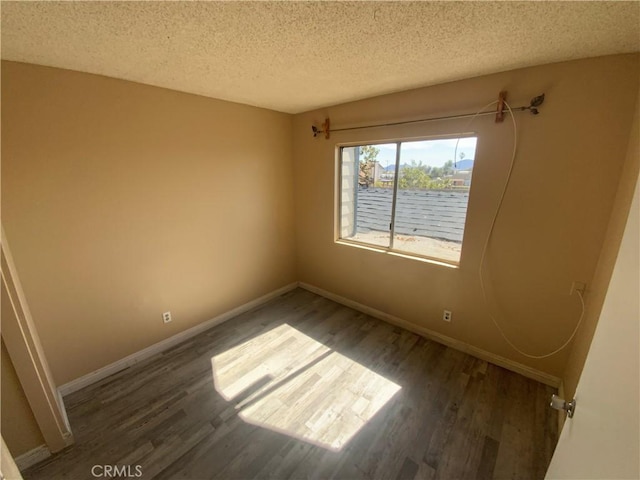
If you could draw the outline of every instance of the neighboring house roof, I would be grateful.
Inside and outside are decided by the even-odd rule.
[[[424,236],[462,243],[463,233],[469,194],[468,192],[441,191],[433,190],[428,191],[420,190],[398,190],[395,223],[395,230],[396,234]],[[363,233],[374,230],[388,232],[391,219],[392,197],[392,189],[386,188],[366,188],[358,190],[357,211],[358,232]]]

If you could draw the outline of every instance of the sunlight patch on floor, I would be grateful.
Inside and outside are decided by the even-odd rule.
[[[219,394],[228,401],[235,401],[239,416],[248,423],[267,428],[335,451],[339,450],[402,388],[349,358],[331,349],[287,324],[284,324],[212,358],[214,385]]]

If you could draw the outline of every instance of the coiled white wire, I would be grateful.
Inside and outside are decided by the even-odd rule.
[[[514,132],[513,139],[513,147],[510,165],[506,179],[483,247],[479,267],[479,277],[483,300],[487,306],[488,314],[501,335],[504,339],[512,348],[525,357],[533,359],[542,359],[547,358],[556,354],[565,348],[574,338],[583,320],[585,312],[585,305],[583,295],[580,290],[575,290],[580,300],[582,311],[579,319],[570,337],[559,347],[553,351],[547,354],[535,355],[525,352],[516,346],[507,336],[490,310],[486,295],[486,291],[482,272],[489,243],[493,233],[498,216],[503,204],[505,196],[513,171],[517,150],[517,127],[514,115],[510,106],[505,100],[504,103],[508,110],[511,118]],[[493,101],[481,108],[468,122],[463,131],[465,131],[475,119],[489,107],[498,103],[498,101]],[[457,140],[454,155],[454,162],[456,157],[457,153],[459,139]]]

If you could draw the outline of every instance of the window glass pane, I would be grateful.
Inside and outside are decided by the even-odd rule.
[[[402,251],[455,262],[459,261],[462,243],[476,147],[477,137],[458,138],[408,142],[401,143],[393,248]]]
[[[374,245],[390,247],[390,230],[394,182],[395,174],[396,144],[383,144],[346,147],[341,148],[341,175],[340,238],[352,240]]]

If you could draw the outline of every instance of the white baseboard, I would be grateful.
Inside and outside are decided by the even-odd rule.
[[[22,471],[51,456],[51,453],[47,446],[43,444],[15,458],[15,462],[19,470]]]
[[[298,282],[294,282],[283,287],[273,291],[213,318],[179,333],[119,360],[58,387],[61,396],[68,395],[137,363],[164,351],[213,327],[265,303],[272,299],[298,287]]]
[[[128,356],[60,386],[58,390],[62,397],[81,389],[176,345],[234,317],[263,304],[276,297],[294,289],[298,286],[329,299],[387,322],[401,327],[425,337],[494,364],[554,387],[558,388],[561,382],[559,378],[489,352],[386,313],[367,306],[314,286],[303,282],[294,282],[233,309]]]
[[[496,365],[553,387],[558,388],[561,382],[559,378],[506,358],[500,356],[431,330],[378,310],[359,303],[309,284],[300,281],[299,286],[309,291],[384,321],[398,326],[427,338]]]

